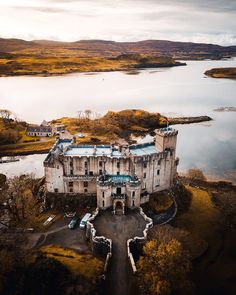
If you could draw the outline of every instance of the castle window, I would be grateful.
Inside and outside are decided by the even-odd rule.
[[[99,175],[102,175],[102,169],[99,170]]]
[[[104,162],[100,161],[99,162],[99,167],[102,167],[102,163]]]
[[[58,188],[55,188],[54,191],[56,193],[58,193]]]
[[[157,173],[157,175],[160,175],[160,170],[158,168]]]
[[[132,192],[132,197],[135,197],[135,191]]]
[[[86,189],[84,189],[84,193],[87,193],[89,191]]]
[[[105,193],[103,191],[102,193],[102,197],[104,198],[105,197]]]
[[[88,162],[86,160],[84,163],[84,167],[87,168],[88,164]]]
[[[102,204],[103,208],[105,206],[105,202],[103,200]]]
[[[88,182],[86,180],[84,183],[84,187],[88,187]]]
[[[147,163],[145,162],[144,161],[143,168],[147,168]]]
[[[73,160],[71,158],[70,162],[70,166],[73,166]]]
[[[143,178],[146,178],[146,173],[144,173],[143,176]]]
[[[88,170],[85,170],[85,175],[88,175]]]
[[[69,182],[69,187],[73,187],[73,182]]]
[[[70,187],[69,192],[73,193],[73,188],[71,188]]]
[[[120,166],[120,162],[117,162],[117,167],[119,170]]]
[[[135,203],[133,199],[132,206],[135,206]]]
[[[73,169],[70,170],[70,175],[73,175]]]

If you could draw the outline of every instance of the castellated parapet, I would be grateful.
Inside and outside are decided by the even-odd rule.
[[[124,211],[125,206],[131,208],[135,208],[149,201],[149,195],[156,192],[168,189],[172,186],[176,173],[176,161],[175,156],[177,137],[178,131],[171,128],[164,128],[156,130],[155,141],[143,144],[117,146],[111,145],[77,145],[72,141],[68,139],[58,140],[53,147],[47,156],[44,162],[46,182],[48,192],[55,193],[64,193],[78,196],[80,194],[89,196],[97,194],[97,206],[102,209],[111,207],[115,210],[117,206],[121,207]]]

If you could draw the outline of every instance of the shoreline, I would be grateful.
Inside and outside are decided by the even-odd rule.
[[[50,77],[63,76],[71,74],[96,73],[117,72],[125,72],[123,73],[128,74],[131,72],[136,72],[149,69],[169,68],[183,66],[187,66],[187,63],[178,61],[173,64],[162,64],[146,65],[148,66],[143,65],[139,67],[139,65],[135,66],[131,66],[126,68],[119,68],[101,69],[97,69],[79,70],[69,71],[65,73],[60,72],[46,73],[25,72],[19,73],[14,73],[0,74],[0,78],[13,77],[23,77],[21,76],[30,77]]]
[[[0,145],[0,157],[11,156],[19,156],[37,154],[41,154],[48,153],[53,145],[55,141],[50,140],[52,141],[43,141],[24,143],[18,144],[20,143],[4,145]],[[186,117],[168,118],[169,122],[169,125],[187,124],[191,124],[205,122],[210,121],[213,119],[208,116],[198,116],[196,117]],[[148,130],[142,131],[138,131],[138,133],[142,134],[146,134],[153,131],[157,128],[165,128],[166,126],[167,125],[162,125],[160,126],[156,126],[156,128],[151,128]]]

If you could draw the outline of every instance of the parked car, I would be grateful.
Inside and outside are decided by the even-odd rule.
[[[80,229],[85,229],[85,228],[87,224],[88,219],[92,216],[91,215],[90,213],[86,213],[82,219],[80,223]]]
[[[68,228],[71,229],[75,229],[76,226],[78,222],[78,218],[74,217],[70,222],[68,225]]]
[[[76,216],[76,212],[65,212],[65,213],[64,217],[68,217],[71,218]]]
[[[82,133],[78,133],[77,136],[80,138],[84,138],[86,136]]]

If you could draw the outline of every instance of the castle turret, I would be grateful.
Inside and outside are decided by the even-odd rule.
[[[156,141],[155,139],[156,148],[161,152],[170,149],[175,151],[176,150],[176,146],[177,140],[178,131],[172,128],[168,127],[169,128],[165,128],[157,129],[156,132]]]

